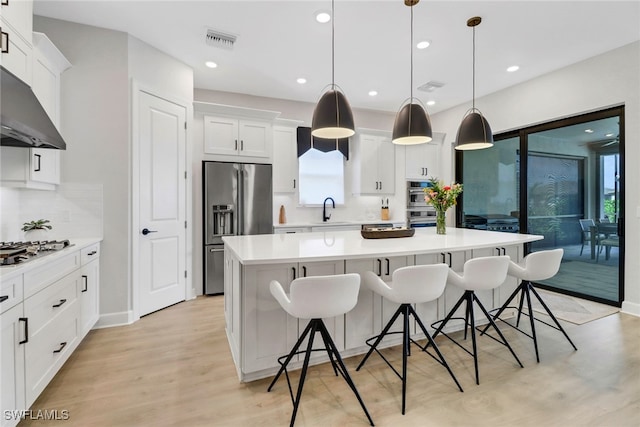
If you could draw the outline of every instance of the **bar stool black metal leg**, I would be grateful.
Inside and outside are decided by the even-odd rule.
[[[311,331],[309,337],[309,339],[300,377],[298,387],[296,398],[294,402],[294,407],[290,424],[290,427],[293,427],[297,413],[303,389],[305,379],[308,368],[310,357],[313,347],[313,343],[316,330],[316,323],[313,319],[310,323],[311,327]]]
[[[372,345],[367,353],[356,369],[358,372],[370,356],[376,349],[378,345],[382,340],[397,318],[401,313],[402,305],[396,311],[381,333],[378,336],[373,345]]]
[[[473,353],[474,363],[476,382],[477,385],[479,385],[479,378],[478,359],[476,338],[475,329],[475,318],[473,309],[472,305],[474,296],[472,296],[471,300],[467,299],[467,308],[471,307],[470,312],[469,310],[471,325],[471,330]]]
[[[523,293],[526,297],[527,301],[527,307],[529,315],[530,325],[532,336],[534,342],[534,346],[536,357],[537,362],[539,363],[539,353],[538,349],[536,332],[535,327],[535,319],[533,313],[533,311],[529,289],[531,286],[528,281],[526,285],[523,289]]]
[[[512,300],[516,297],[518,293],[524,293],[524,285],[523,287],[524,282],[521,282],[518,286],[512,293],[509,297],[496,313],[493,316],[494,320],[498,320],[503,311],[507,309]],[[490,324],[487,324],[482,331],[481,334],[482,336],[490,326]],[[522,294],[521,297],[522,299]]]
[[[343,362],[338,350],[335,345],[328,332],[323,322],[321,322],[320,327],[323,332],[322,335],[325,341],[325,346],[330,349],[332,353],[334,353],[336,362],[343,377],[347,383],[354,393],[370,423],[371,426],[375,426],[374,425],[373,421],[364,403]]]
[[[498,334],[502,340],[502,341],[507,347],[518,363],[520,367],[524,367],[512,348],[496,324],[492,317],[477,297],[474,294],[473,297],[476,302],[481,309],[484,314],[487,318],[494,329]]]
[[[409,305],[405,305],[403,312],[403,353],[402,364],[403,362],[402,371],[402,414],[405,414],[406,391],[407,371],[407,359],[409,352],[410,341],[409,332],[409,321],[408,310],[405,308]]]
[[[516,323],[516,327],[519,327],[519,323],[521,318],[522,311],[524,300],[524,295],[526,292],[526,285],[524,285],[522,290],[522,294],[519,302],[517,318]],[[531,315],[532,313],[530,312],[529,314]]]
[[[563,333],[566,338],[575,350],[577,351],[577,348],[567,334],[551,311],[546,304],[542,299],[533,286],[530,287],[530,288],[547,313],[553,320],[557,326],[559,330]]]
[[[465,300],[466,302],[466,291],[465,293],[457,302],[452,309],[445,318],[440,324],[431,337],[435,339],[439,334],[442,330],[446,324],[453,316],[456,311]],[[424,351],[428,347],[430,343],[427,343],[423,349]]]
[[[297,352],[300,346],[312,327],[310,322],[305,329],[288,355],[284,363],[282,363],[280,368],[278,372],[270,384],[268,388],[269,393],[272,389],[272,388],[277,381],[279,377],[285,370],[290,361]]]

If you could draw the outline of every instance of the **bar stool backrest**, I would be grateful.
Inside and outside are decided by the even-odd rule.
[[[291,282],[289,296],[287,296],[279,282],[271,280],[270,289],[272,294],[289,314],[295,317],[305,319],[314,319],[331,317],[343,314],[354,308],[357,302],[360,283],[360,275],[353,273],[327,276],[315,276],[298,278]]]
[[[562,248],[557,249],[541,251],[529,253],[523,260],[524,270],[520,271],[517,271],[517,274],[511,274],[515,271],[510,265],[509,274],[521,279],[530,281],[547,279],[556,275],[560,267],[562,258],[564,252]]]
[[[503,284],[506,279],[507,272],[509,267],[510,260],[510,256],[491,256],[483,257],[473,258],[465,262],[462,276],[452,270],[449,270],[448,281],[453,284],[466,290],[472,290],[476,291],[493,289]]]
[[[424,265],[403,267],[395,270],[392,275],[391,291],[394,295],[393,300],[397,302],[412,303],[417,303],[433,301],[442,295],[446,285],[448,274],[448,266],[445,264],[435,264],[433,265]]]

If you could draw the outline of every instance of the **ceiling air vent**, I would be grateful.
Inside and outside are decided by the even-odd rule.
[[[218,31],[217,30],[207,29],[206,38],[206,42],[208,45],[222,48],[231,50],[234,46],[237,38],[236,36]]]
[[[418,87],[417,89],[421,91],[428,92],[434,92],[435,90],[440,88],[444,86],[445,84],[441,82],[435,81],[430,81]]]

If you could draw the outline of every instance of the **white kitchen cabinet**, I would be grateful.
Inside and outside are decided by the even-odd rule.
[[[2,33],[2,49],[1,60],[2,66],[28,85],[31,86],[32,80],[32,65],[33,59],[32,28],[33,2],[30,0],[11,0],[8,2],[3,1],[1,8],[0,26]]]
[[[204,116],[204,153],[231,156],[266,158],[271,157],[272,135],[272,125],[268,122],[224,117],[208,116]]]
[[[365,341],[381,332],[383,328],[397,309],[399,305],[385,299],[380,296],[361,283],[356,307],[344,315],[345,350],[351,350],[366,347]],[[391,281],[393,273],[396,269],[414,264],[414,256],[402,256],[355,260],[345,260],[345,273],[356,273],[361,274],[367,271],[372,271],[386,282]],[[385,340],[384,346],[400,343],[402,338],[399,334]],[[398,319],[389,331],[402,331],[402,319]],[[412,321],[411,329],[413,333],[414,326]]]
[[[393,195],[395,192],[395,147],[391,142],[390,133],[386,132],[367,129],[360,129],[352,144],[352,149],[354,164],[354,180],[353,193],[358,194]]]
[[[442,149],[445,137],[444,133],[434,132],[432,141],[425,144],[411,145],[405,146],[405,177],[409,180],[427,180],[432,177],[438,177],[442,171],[441,164],[442,160]]]
[[[60,182],[60,150],[17,147],[2,147],[1,169],[2,185],[11,187],[28,188],[46,190],[54,190]],[[32,90],[55,126],[60,129],[60,83],[61,75],[71,64],[44,34],[33,32],[33,81]]]
[[[5,427],[12,427],[18,424],[21,418],[10,411],[18,411],[26,409],[25,400],[24,355],[25,350],[26,324],[23,315],[23,306],[21,302],[0,315],[0,397],[0,407],[2,414],[0,426]]]
[[[344,273],[344,260],[343,261],[325,262],[297,263],[245,266],[243,273],[243,282],[249,285],[242,288],[242,299],[248,303],[243,309],[245,323],[242,327],[244,348],[242,368],[243,372],[252,372],[273,367],[278,357],[288,354],[309,321],[302,319],[297,319],[287,314],[270,292],[269,285],[272,279],[279,281],[287,294],[292,280],[298,277],[340,274]],[[339,351],[344,348],[344,316],[337,316],[330,319],[323,319]],[[325,355],[314,355],[312,359],[325,358]],[[230,280],[225,276],[225,281]]]
[[[99,244],[97,243],[81,250],[81,286],[79,294],[80,300],[80,337],[83,337],[91,330],[98,320],[99,316],[99,286],[100,282],[99,275],[100,271],[99,258]]]
[[[277,125],[273,127],[273,193],[296,193],[298,186],[298,168],[297,145],[297,128],[293,126],[283,126]]]

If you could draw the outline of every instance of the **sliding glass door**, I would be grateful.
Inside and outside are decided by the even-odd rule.
[[[495,145],[491,149],[457,152],[456,179],[465,185],[457,220],[458,227],[479,228],[478,224],[489,224],[500,215],[505,220],[517,217],[519,230],[526,233],[543,235],[544,239],[529,245],[528,251],[564,248],[564,256],[559,274],[537,285],[544,288],[618,306],[623,299],[624,207],[624,137],[623,133],[624,109],[620,107],[535,126],[495,137]]]

